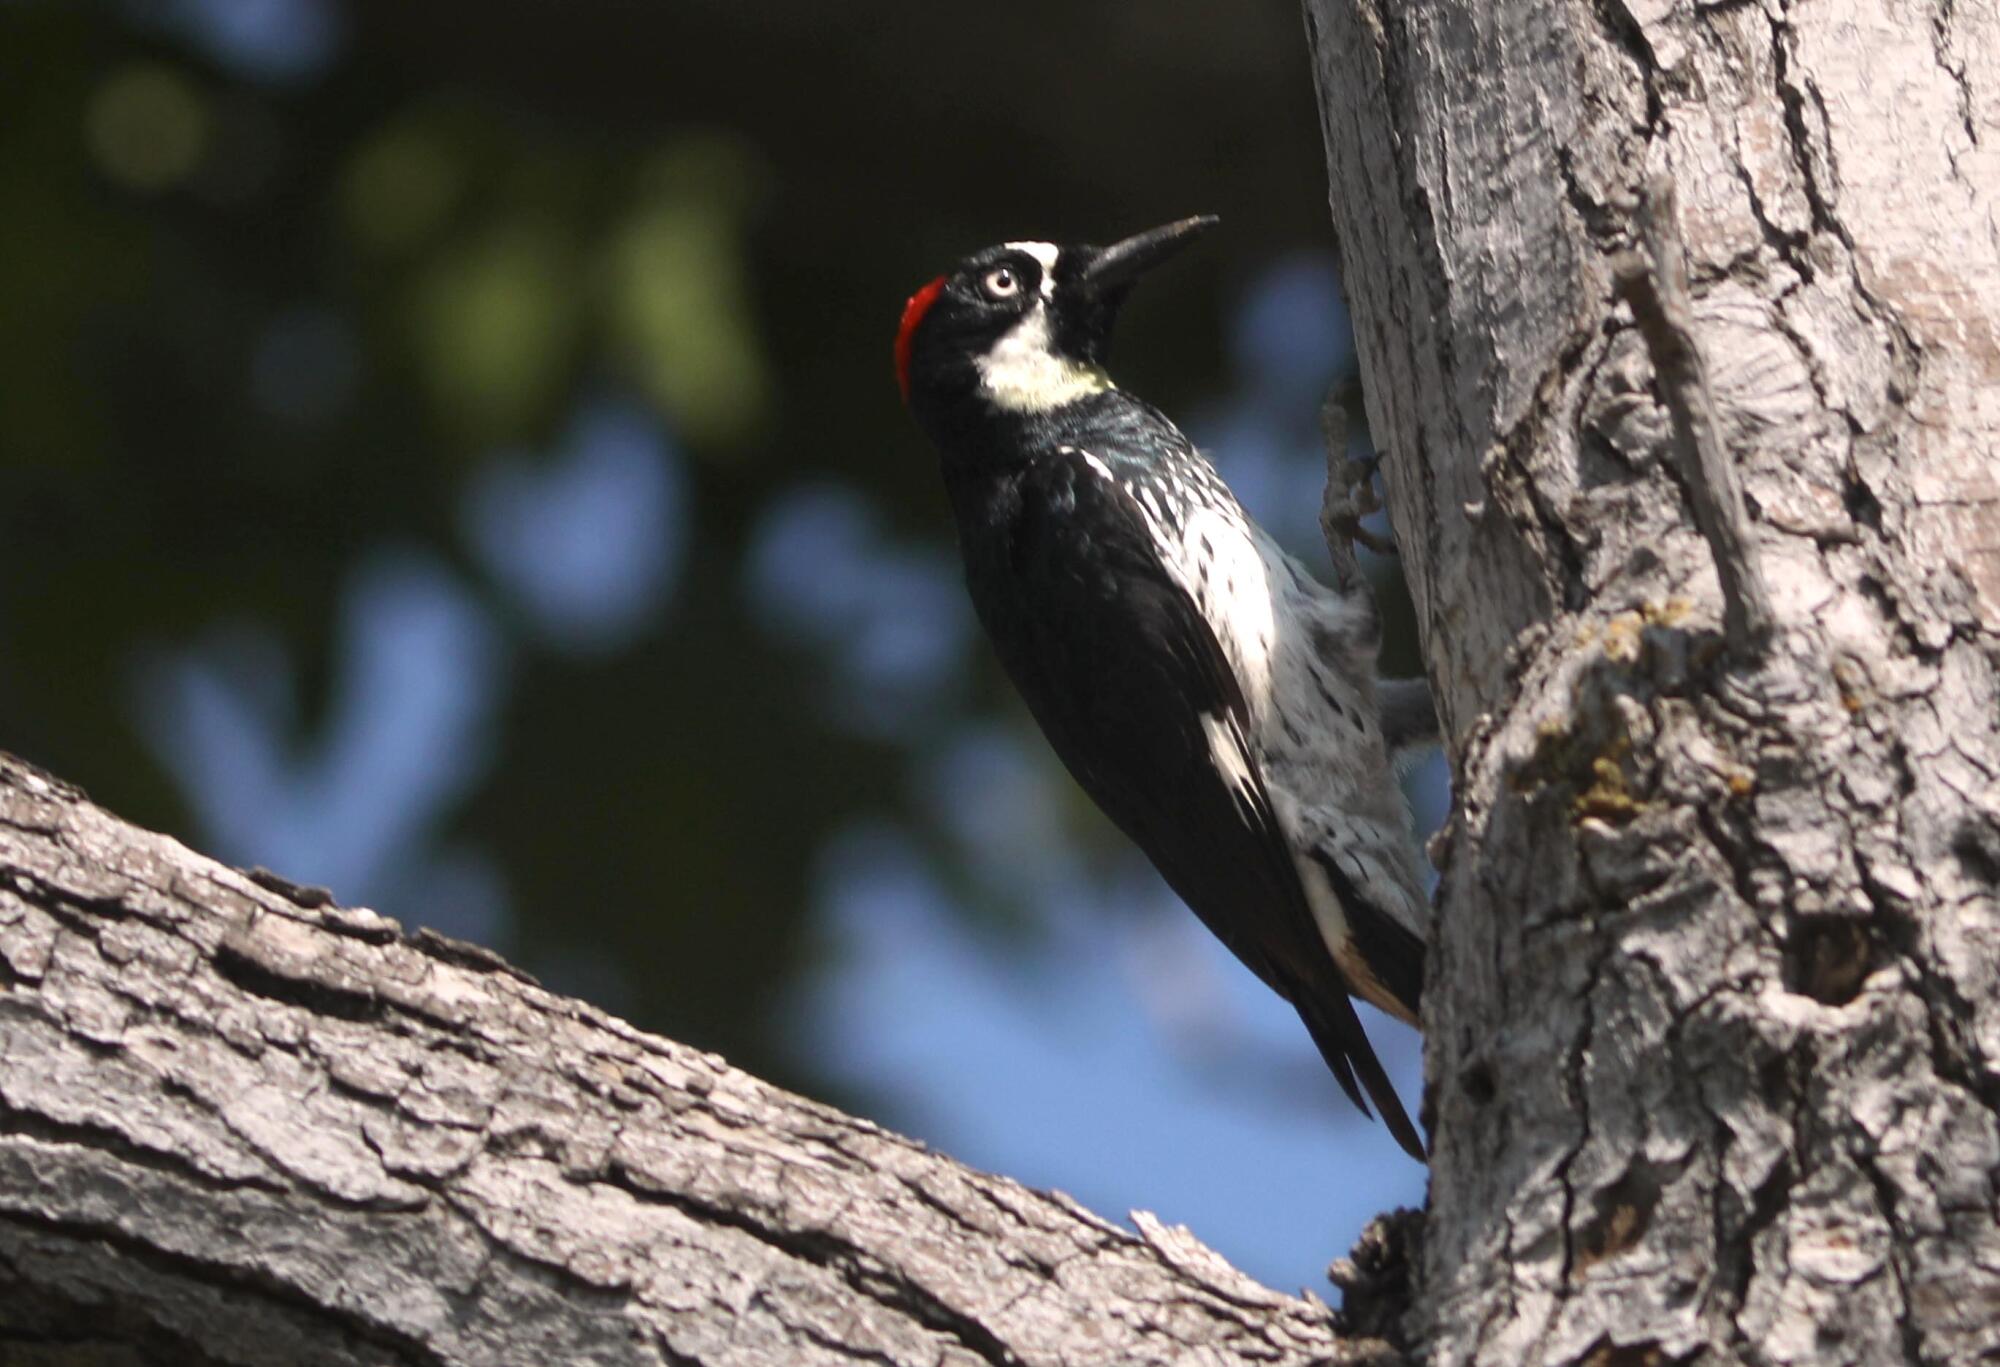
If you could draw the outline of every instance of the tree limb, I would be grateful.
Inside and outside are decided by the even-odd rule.
[[[1136,1237],[1057,1195],[991,1176],[542,989],[486,951],[398,924],[266,874],[246,875],[122,822],[28,765],[0,756],[0,1361],[11,1345],[123,1346],[126,1361],[250,1364],[949,1364],[1329,1364],[1394,1361],[1384,1344],[1341,1339],[1324,1305],[1273,1293],[1232,1268],[1188,1233],[1139,1214]]]

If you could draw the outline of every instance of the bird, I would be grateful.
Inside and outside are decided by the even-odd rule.
[[[1365,1116],[1370,1098],[1396,1141],[1421,1163],[1425,1148],[1380,1063],[1351,1000],[1355,996],[1414,1026],[1418,1021],[1429,910],[1407,804],[1395,782],[1393,756],[1434,739],[1436,718],[1424,680],[1378,680],[1379,617],[1365,580],[1339,590],[1324,585],[1251,519],[1209,461],[1163,412],[1115,385],[1106,368],[1111,331],[1131,285],[1219,221],[1200,215],[1102,246],[1012,240],[974,253],[917,290],[904,306],[893,352],[904,403],[937,452],[972,604],[1000,664],[1050,745],[1083,791],[1153,863],[1168,885],[1251,971],[1294,1007],[1339,1085]]]

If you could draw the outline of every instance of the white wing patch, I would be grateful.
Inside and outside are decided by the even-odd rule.
[[[1176,538],[1164,518],[1155,527],[1173,573],[1198,604],[1229,657],[1253,711],[1261,715],[1272,685],[1273,653],[1277,644],[1278,626],[1271,567],[1260,539],[1241,512],[1205,506],[1191,513]]]
[[[1038,300],[1032,310],[1002,336],[976,362],[984,388],[999,407],[1016,412],[1043,412],[1113,387],[1110,377],[1099,367],[1081,364],[1054,351],[1046,300]]]
[[[1282,566],[1273,562],[1283,554],[1235,505],[1196,507],[1181,524],[1171,517],[1158,489],[1150,483],[1117,478],[1105,463],[1085,449],[1064,446],[1063,450],[1080,456],[1096,475],[1116,483],[1137,506],[1162,564],[1197,607],[1223,649],[1254,716],[1260,723],[1267,713],[1280,634],[1275,588],[1286,577]]]
[[[1208,741],[1212,764],[1229,785],[1248,795],[1255,795],[1257,783],[1250,769],[1244,742],[1240,732],[1226,716],[1204,713],[1201,720]]]
[[[1064,445],[1058,448],[1060,453],[1076,455],[1080,457],[1089,469],[1102,479],[1115,482],[1111,471],[1105,463],[1090,452],[1072,446]]]

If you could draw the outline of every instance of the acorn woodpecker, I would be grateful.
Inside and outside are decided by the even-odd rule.
[[[1402,1146],[1421,1161],[1422,1145],[1361,1027],[1349,993],[1416,1024],[1428,912],[1406,805],[1392,778],[1390,750],[1435,728],[1427,689],[1374,678],[1380,629],[1367,587],[1325,588],[1249,518],[1215,470],[1166,416],[1115,386],[1105,369],[1110,329],[1131,283],[1217,221],[1197,216],[1102,247],[1014,241],[976,253],[911,296],[894,346],[898,378],[914,418],[938,449],[973,603],[1003,666],[1054,749],[1083,789],[1150,858],[1170,886],[1250,969],[1295,1007],[1341,1087],[1366,1114],[1363,1087]]]

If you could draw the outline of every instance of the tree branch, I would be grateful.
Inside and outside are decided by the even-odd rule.
[[[267,875],[248,876],[122,822],[31,767],[0,756],[0,1360],[10,1344],[121,1345],[147,1362],[252,1364],[855,1363],[936,1365],[1393,1362],[1384,1344],[1341,1339],[1324,1305],[1270,1292],[1193,1238],[1141,1214],[1136,1237],[1057,1195],[988,1175],[540,988],[486,951],[420,932]]]

